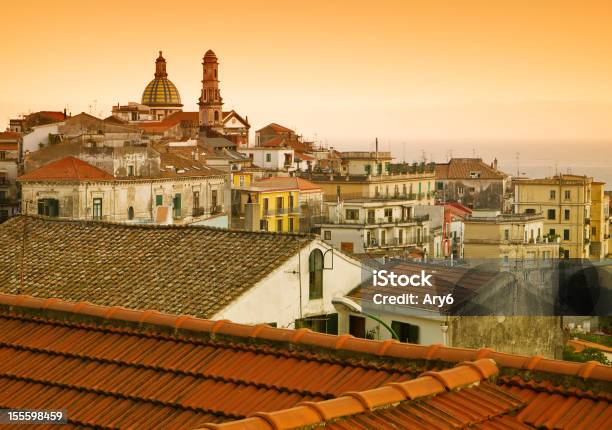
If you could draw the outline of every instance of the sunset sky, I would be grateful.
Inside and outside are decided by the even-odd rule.
[[[612,1],[525,0],[317,1],[226,1],[123,1],[43,1],[3,3],[3,23],[0,29],[3,45],[0,72],[0,128],[7,126],[9,117],[35,110],[60,110],[67,106],[73,114],[84,111],[107,117],[112,104],[139,101],[145,85],[152,79],[157,52],[162,49],[167,60],[169,77],[179,89],[186,110],[196,110],[200,87],[202,55],[211,47],[220,59],[221,90],[226,110],[233,108],[247,116],[255,129],[273,121],[294,128],[308,137],[332,144],[371,142],[376,135],[383,141],[426,139],[611,139],[612,131]]]

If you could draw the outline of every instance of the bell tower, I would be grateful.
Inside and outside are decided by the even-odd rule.
[[[222,111],[223,102],[220,93],[218,75],[218,58],[212,50],[208,50],[203,57],[203,75],[201,96],[199,100],[199,126],[208,127],[217,132],[223,132]]]

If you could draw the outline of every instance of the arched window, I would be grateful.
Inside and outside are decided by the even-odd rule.
[[[134,211],[133,207],[130,206],[128,209],[128,218],[129,220],[133,220],[134,218]]]
[[[216,111],[214,113],[214,121],[217,122],[219,121],[219,113],[220,112]]]
[[[324,257],[322,251],[319,249],[315,249],[310,253],[309,260],[309,299],[318,299],[323,297],[323,277]]]

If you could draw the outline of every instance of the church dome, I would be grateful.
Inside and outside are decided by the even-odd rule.
[[[148,106],[172,106],[181,107],[182,105],[180,95],[175,85],[167,78],[166,67],[166,60],[163,58],[161,50],[156,61],[156,68],[155,77],[146,87],[143,93],[141,103]]]

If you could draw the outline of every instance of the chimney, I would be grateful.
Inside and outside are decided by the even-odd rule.
[[[378,160],[378,140],[376,137],[375,142],[375,159]]]
[[[64,108],[63,112],[63,116],[65,120],[67,117],[66,108]]]
[[[494,169],[498,170],[497,169],[498,165],[498,161],[497,158],[495,158],[493,164]]]

